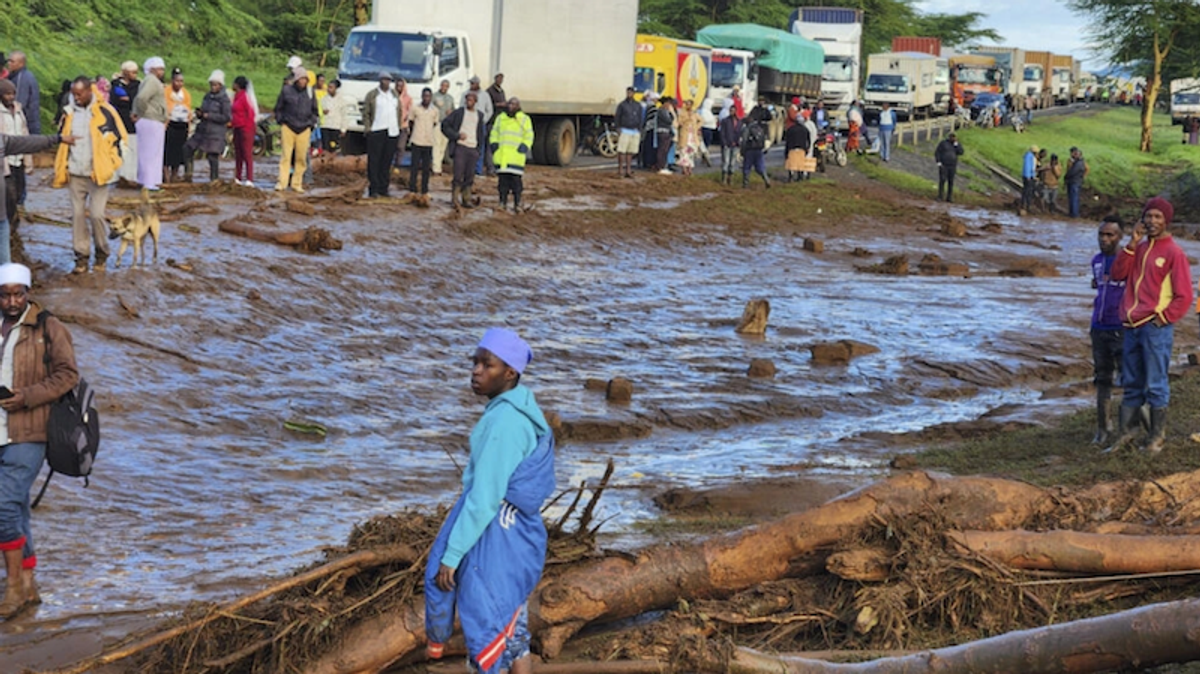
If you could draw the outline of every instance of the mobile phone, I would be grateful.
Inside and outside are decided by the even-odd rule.
[[[11,398],[15,395],[8,387],[4,386],[0,386],[0,400]]]

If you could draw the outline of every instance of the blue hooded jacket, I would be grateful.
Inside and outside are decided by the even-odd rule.
[[[471,660],[486,674],[496,671],[517,614],[540,579],[545,559],[547,535],[539,509],[554,490],[554,438],[530,390],[520,385],[490,401],[471,435],[471,458],[463,476],[464,490],[448,516],[430,552],[425,577],[425,617],[430,657],[440,657],[443,645],[452,635],[457,610]],[[455,588],[447,593],[436,586],[435,579],[442,563],[455,569]]]

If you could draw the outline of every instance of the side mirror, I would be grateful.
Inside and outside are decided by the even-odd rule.
[[[759,69],[757,62],[753,62],[750,66],[748,73],[748,78],[751,82],[757,80]]]
[[[659,73],[656,78],[656,82],[655,91],[660,94],[663,93],[666,87],[666,79],[664,73]]]
[[[432,51],[434,55],[439,57],[442,55],[444,47],[444,40],[439,38],[434,37],[432,43]]]
[[[916,91],[916,87],[915,85],[911,85],[910,88],[910,92],[914,92]]]

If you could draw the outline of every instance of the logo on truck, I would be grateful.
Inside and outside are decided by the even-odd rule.
[[[679,54],[677,90],[677,96],[681,101],[690,100],[697,109],[706,97],[709,83],[708,61],[703,55],[693,53]]]

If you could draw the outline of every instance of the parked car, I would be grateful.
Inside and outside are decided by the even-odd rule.
[[[976,120],[982,111],[987,108],[998,107],[1000,112],[1001,118],[1006,118],[1008,113],[1007,106],[1003,95],[997,93],[987,92],[981,92],[976,95],[970,106],[971,119]]]

